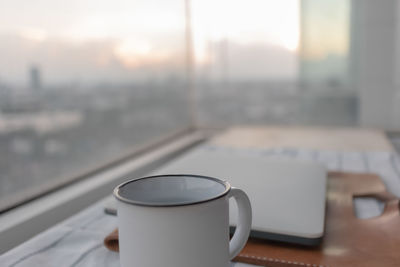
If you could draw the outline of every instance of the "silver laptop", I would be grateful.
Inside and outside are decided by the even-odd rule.
[[[251,201],[253,212],[253,221],[251,237],[308,245],[318,245],[323,237],[324,229],[326,186],[327,174],[325,168],[317,163],[279,158],[264,158],[254,155],[243,155],[227,151],[211,150],[199,148],[191,151],[181,156],[177,159],[155,171],[153,174],[196,174],[216,177],[227,181],[233,186],[243,189],[248,195]],[[230,222],[234,229],[236,218],[236,207],[232,199],[230,214]]]

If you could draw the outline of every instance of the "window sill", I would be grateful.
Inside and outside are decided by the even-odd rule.
[[[117,166],[110,168],[78,182],[64,187],[54,192],[29,202],[5,213],[0,216],[0,250],[0,254],[12,248],[70,216],[100,199],[105,197],[110,194],[115,186],[125,180],[127,176],[140,176],[165,163],[191,147],[205,140],[207,135],[201,132],[194,132],[179,138],[164,145],[153,149]]]

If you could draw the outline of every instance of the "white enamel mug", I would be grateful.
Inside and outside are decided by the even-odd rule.
[[[215,178],[195,175],[157,175],[128,181],[114,188],[114,195],[118,200],[118,213],[120,260],[122,267],[228,267],[230,262],[243,248],[248,238],[251,227],[252,215],[250,202],[248,197],[242,190],[233,188],[226,182]],[[232,196],[236,200],[239,211],[238,225],[231,241],[229,241],[229,200]]]

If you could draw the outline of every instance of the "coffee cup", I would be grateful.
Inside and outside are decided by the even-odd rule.
[[[171,175],[159,175],[130,180],[121,184],[114,189],[114,195],[117,199],[120,257],[121,267],[228,267],[231,261],[242,249],[246,243],[251,229],[252,214],[249,198],[242,190],[231,187],[228,182],[215,178],[197,175],[175,174]],[[236,230],[231,240],[229,240],[229,198],[235,198],[239,210]]]

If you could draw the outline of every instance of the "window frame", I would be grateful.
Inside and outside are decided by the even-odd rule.
[[[51,181],[47,181],[45,184],[41,184],[32,188],[16,194],[7,197],[6,203],[0,206],[0,215],[15,208],[25,204],[31,201],[58,190],[63,187],[70,185],[102,171],[122,163],[151,149],[166,143],[169,141],[191,132],[194,128],[191,126],[180,129],[165,136],[153,139],[138,145],[132,145],[132,149],[126,153],[121,155],[118,157],[107,161],[99,162],[97,168],[83,169],[78,175],[72,176],[67,176],[60,179],[55,179]]]

